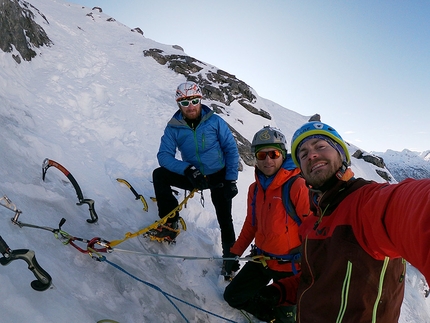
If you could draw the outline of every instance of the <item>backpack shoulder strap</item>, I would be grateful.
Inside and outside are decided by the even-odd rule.
[[[282,191],[282,198],[284,206],[288,215],[300,226],[302,222],[298,215],[297,214],[294,206],[291,200],[290,194],[290,190],[293,184],[298,177],[300,177],[300,173],[291,178],[285,183],[283,184]]]
[[[251,203],[252,211],[252,226],[255,226],[256,218],[256,213],[255,209],[256,197],[258,189],[258,187],[257,183],[254,183],[254,187],[253,196]]]

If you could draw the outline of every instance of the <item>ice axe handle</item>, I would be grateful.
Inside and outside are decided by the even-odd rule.
[[[90,199],[82,199],[76,204],[79,205],[88,204],[89,208],[90,215],[91,219],[87,219],[87,222],[90,223],[96,223],[98,220],[98,216],[95,210],[94,205],[95,204],[94,200]]]
[[[2,237],[0,235],[0,252],[3,256],[8,257],[11,251],[9,247]]]
[[[28,265],[28,269],[33,273],[37,280],[31,282],[31,286],[34,290],[39,291],[43,291],[49,288],[51,284],[52,279],[50,275],[39,265],[35,257],[34,251],[26,249],[18,249],[10,252],[7,257],[0,258],[0,264],[4,266],[9,264],[12,260],[20,259],[24,260]]]

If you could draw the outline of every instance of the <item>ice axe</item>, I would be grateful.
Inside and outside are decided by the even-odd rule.
[[[7,244],[0,235],[0,253],[4,256],[0,260],[1,265],[5,266],[14,260],[21,259],[25,261],[28,265],[28,269],[32,272],[37,279],[31,282],[31,286],[34,290],[39,291],[44,291],[50,287],[52,279],[50,275],[39,265],[35,257],[34,250],[24,249],[11,250]]]

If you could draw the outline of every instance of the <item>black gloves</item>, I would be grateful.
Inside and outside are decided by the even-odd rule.
[[[260,290],[256,296],[255,296],[258,301],[261,305],[262,308],[268,308],[266,309],[272,308],[279,304],[279,303],[281,299],[281,293],[278,288],[272,285],[268,285]]]
[[[226,181],[224,184],[224,195],[225,199],[230,200],[234,198],[238,193],[238,189],[236,183],[236,181]]]
[[[191,165],[184,170],[184,174],[193,186],[199,190],[209,189],[209,182],[208,178],[203,175],[195,166]],[[228,181],[220,182],[216,185],[212,182],[211,188],[218,188],[223,189],[223,195],[226,200],[230,200],[238,194],[238,191],[235,180]],[[212,181],[213,179],[210,174],[209,176]]]
[[[269,285],[264,287],[254,296],[249,300],[244,310],[252,314],[261,321],[268,322],[272,322],[273,319],[275,319],[275,312],[274,308],[279,304],[281,296],[279,291],[274,285]]]
[[[232,280],[234,276],[234,272],[238,271],[240,267],[239,261],[237,260],[224,260],[223,263],[223,267],[221,271],[221,275],[223,275],[225,280],[227,281],[231,281]],[[238,257],[237,255],[230,253],[228,257],[224,257],[227,258],[234,258]]]
[[[229,276],[230,274],[231,276],[232,272],[236,272],[239,270],[240,266],[239,261],[237,260],[226,260],[224,265],[225,271]],[[232,254],[229,258],[233,258],[237,256]]]
[[[194,187],[200,190],[203,190],[208,188],[208,183],[204,175],[195,167],[191,165],[185,169],[184,174]]]

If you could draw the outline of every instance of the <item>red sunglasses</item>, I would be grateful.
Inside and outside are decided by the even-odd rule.
[[[274,150],[270,151],[260,151],[255,154],[257,160],[265,160],[268,155],[271,159],[277,159],[282,155],[280,151],[278,150]]]

